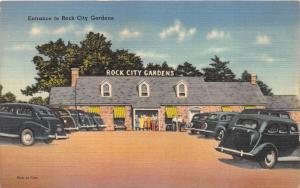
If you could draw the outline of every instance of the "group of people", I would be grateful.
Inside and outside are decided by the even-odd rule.
[[[158,120],[157,116],[153,115],[152,116],[148,115],[149,116],[145,115],[136,115],[135,120],[135,130],[149,130],[158,131]]]

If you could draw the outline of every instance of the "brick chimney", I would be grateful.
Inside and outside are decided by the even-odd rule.
[[[79,76],[79,68],[71,68],[71,87],[75,87],[76,85],[77,80]]]
[[[256,85],[257,81],[257,75],[255,74],[251,74],[251,78],[250,82],[252,85]]]

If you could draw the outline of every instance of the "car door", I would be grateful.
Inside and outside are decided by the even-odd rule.
[[[220,115],[216,114],[211,114],[206,120],[207,126],[207,130],[212,131],[214,131],[216,127],[218,122],[220,119]],[[221,117],[226,118],[226,115],[225,117],[221,116]]]
[[[18,119],[18,122],[16,123],[11,126],[11,129],[19,132],[21,126],[25,124],[23,123],[29,122],[27,121],[32,121],[33,119],[33,111],[30,107],[22,106],[17,106],[15,109],[16,118]]]
[[[0,106],[0,133],[5,136],[10,136],[7,134],[12,134],[10,127],[17,121],[13,112],[14,109],[13,106],[9,105],[2,105],[4,106]]]

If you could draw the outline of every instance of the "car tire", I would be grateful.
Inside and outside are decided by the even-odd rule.
[[[239,156],[233,155],[232,156],[233,160],[236,161],[241,161],[243,158]]]
[[[27,129],[23,129],[21,132],[20,136],[20,140],[21,144],[23,144],[25,146],[31,146],[35,144],[35,140],[34,135],[32,130],[25,128]]]
[[[54,140],[50,138],[43,141],[45,142],[43,143],[47,144],[51,144],[53,141]]]
[[[258,162],[262,168],[271,169],[276,165],[277,161],[277,154],[275,149],[273,148],[268,148],[264,150],[261,157]]]
[[[219,141],[223,139],[225,135],[225,130],[223,129],[218,129],[215,136],[215,139]]]

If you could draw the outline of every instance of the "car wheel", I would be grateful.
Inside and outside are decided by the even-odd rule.
[[[260,160],[258,161],[261,167],[264,168],[270,169],[274,167],[276,165],[277,161],[277,155],[275,149],[271,148],[269,148],[265,150]]]
[[[49,144],[53,142],[53,139],[48,139],[44,140],[44,142],[45,144]]]
[[[25,129],[23,130],[22,131],[20,137],[20,139],[21,143],[25,146],[32,146],[35,142],[35,140],[33,132],[29,129]]]
[[[239,156],[233,155],[232,156],[233,160],[236,161],[241,161],[243,158]]]
[[[224,129],[220,129],[216,132],[215,139],[220,141],[221,140],[222,140],[225,135],[225,130]]]

